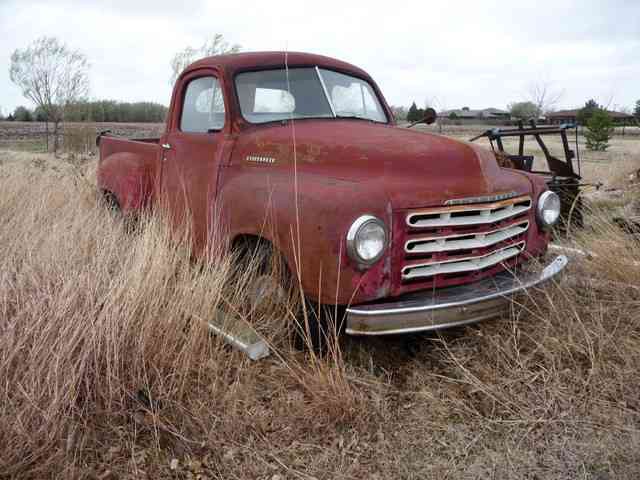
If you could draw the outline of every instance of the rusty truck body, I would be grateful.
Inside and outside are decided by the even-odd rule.
[[[99,137],[98,185],[125,213],[158,206],[166,209],[177,228],[188,219],[196,253],[208,248],[232,245],[238,238],[257,237],[273,246],[298,278],[306,296],[321,303],[344,306],[347,334],[386,334],[428,330],[469,323],[497,315],[511,295],[531,288],[555,276],[567,263],[566,257],[545,257],[551,230],[559,215],[559,200],[539,175],[499,166],[492,151],[473,144],[399,127],[377,84],[365,71],[350,64],[320,55],[261,51],[204,58],[187,67],[175,83],[164,134],[158,139],[131,140],[105,135]],[[535,261],[541,269],[525,271],[519,268]]]

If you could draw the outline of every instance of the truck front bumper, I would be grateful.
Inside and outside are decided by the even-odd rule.
[[[408,294],[392,302],[375,303],[353,306],[347,309],[346,333],[353,335],[383,335],[435,330],[473,323],[500,315],[509,305],[514,294],[521,293],[554,277],[564,269],[568,262],[567,257],[562,255],[555,258],[540,271],[535,273],[527,272],[516,275],[506,271],[495,276],[472,284],[446,288],[438,290]]]

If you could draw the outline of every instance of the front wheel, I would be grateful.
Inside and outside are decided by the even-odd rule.
[[[235,251],[238,256],[236,275],[239,284],[244,286],[245,291],[244,300],[250,316],[262,320],[275,316],[286,318],[286,330],[293,346],[298,350],[312,349],[321,352],[334,337],[334,328],[329,328],[333,323],[329,316],[330,309],[307,299],[301,292],[301,285],[295,281],[286,263],[269,242],[261,239],[247,239],[236,245]]]

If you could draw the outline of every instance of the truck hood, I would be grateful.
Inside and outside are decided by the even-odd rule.
[[[295,157],[299,175],[311,175],[345,181],[371,184],[372,195],[385,194],[396,209],[441,205],[445,200],[509,192],[523,194],[531,192],[533,186],[525,174],[500,168],[490,150],[468,143],[438,135],[364,121],[331,119],[327,120],[301,120],[291,124],[262,126],[245,133],[234,150],[235,161],[244,163],[247,158],[267,158],[276,169],[279,165],[290,169]],[[295,153],[292,145],[295,131]]]

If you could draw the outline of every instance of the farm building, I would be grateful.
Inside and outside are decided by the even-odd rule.
[[[552,124],[575,123],[580,109],[573,109],[571,110],[563,110],[547,114],[547,121]],[[621,112],[606,110],[615,123],[622,124],[628,124],[634,122],[634,116]]]
[[[475,109],[471,109],[468,107],[464,107],[460,109],[445,110],[438,113],[438,117],[443,119],[458,120],[469,122],[474,121],[488,122],[505,121],[510,120],[510,115],[508,111],[495,108]]]

